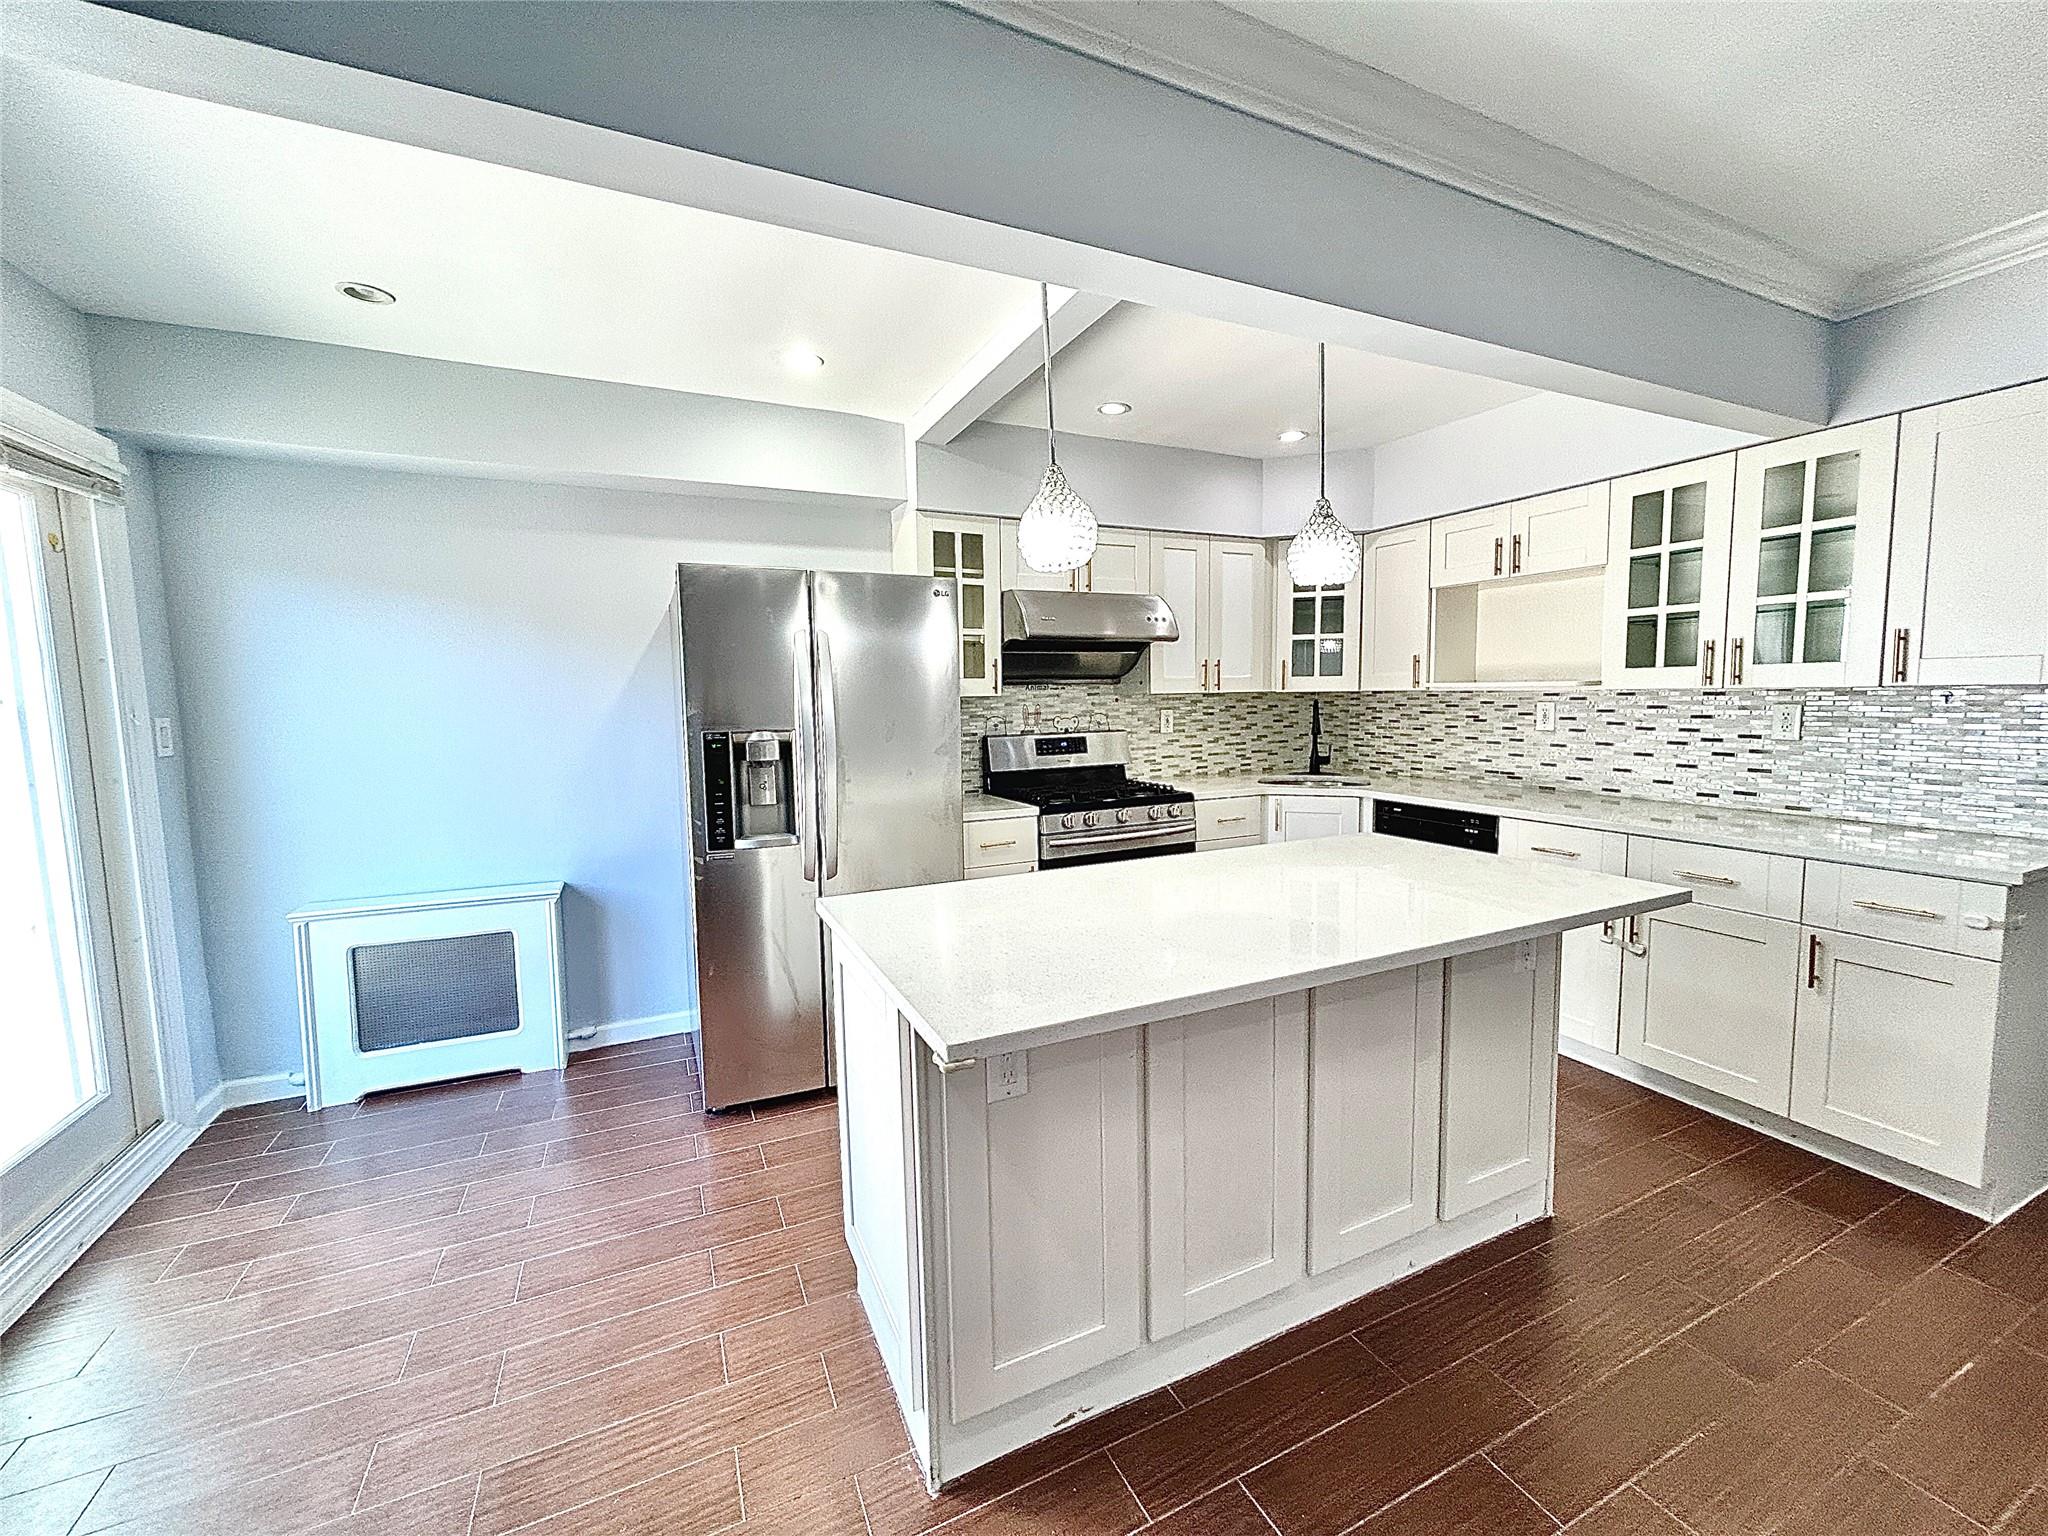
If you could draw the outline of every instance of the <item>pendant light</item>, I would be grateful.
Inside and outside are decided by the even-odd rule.
[[[1327,495],[1326,347],[1318,343],[1318,499],[1298,535],[1288,544],[1287,563],[1292,582],[1301,587],[1336,586],[1346,584],[1359,569],[1361,554],[1357,537],[1337,519]]]
[[[1041,301],[1048,444],[1048,465],[1038,490],[1023,513],[1018,530],[1019,554],[1026,566],[1037,572],[1054,573],[1075,570],[1087,564],[1095,551],[1098,536],[1096,518],[1084,500],[1072,490],[1056,458],[1048,285],[1041,283]]]

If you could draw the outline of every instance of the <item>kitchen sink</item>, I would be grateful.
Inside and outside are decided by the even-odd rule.
[[[1285,787],[1313,787],[1358,788],[1368,787],[1369,783],[1366,779],[1343,775],[1320,774],[1316,775],[1290,775],[1262,777],[1255,781],[1261,785]]]

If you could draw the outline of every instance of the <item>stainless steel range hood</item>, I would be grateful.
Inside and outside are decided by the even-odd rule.
[[[1139,663],[1150,643],[1179,639],[1178,621],[1163,600],[1156,595],[1014,590],[1002,594],[1002,665],[1005,678],[1012,681],[1114,680],[1123,676]]]

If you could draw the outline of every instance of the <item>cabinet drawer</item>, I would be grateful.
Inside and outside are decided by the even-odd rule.
[[[1037,818],[1033,815],[972,821],[964,824],[963,843],[964,865],[967,872],[1018,863],[1035,864],[1037,855]]]
[[[1804,919],[1807,925],[1987,959],[2001,959],[2007,895],[2004,888],[1923,875],[1815,862],[1808,867],[1804,899]]]
[[[964,878],[971,880],[985,879],[1020,874],[1036,873],[1037,867],[1034,863],[1024,862],[1011,864],[977,866],[966,869]]]
[[[1800,921],[1803,860],[1792,857],[1669,840],[1631,837],[1627,872],[1633,877],[1692,888],[1696,903],[1781,918],[1791,921]]]
[[[1609,835],[1598,830],[1503,818],[1499,825],[1499,851],[1502,856],[1524,858],[1597,872],[1603,869],[1603,839]]]
[[[1202,845],[1242,838],[1257,839],[1263,837],[1262,798],[1254,796],[1198,801],[1195,805],[1197,842]]]

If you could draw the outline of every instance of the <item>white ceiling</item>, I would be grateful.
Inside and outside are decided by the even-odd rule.
[[[1010,24],[1683,267],[1832,317],[1863,311],[2048,250],[2048,5],[1977,0],[1777,0],[1599,0],[1595,3],[1505,3],[1501,0],[1197,0],[1162,7],[1117,0],[963,0]]]
[[[1058,353],[1054,370],[1059,430],[1087,436],[1264,458],[1314,452],[1316,361],[1313,341],[1129,303],[1118,306]],[[1368,447],[1527,397],[1536,391],[1504,382],[1346,349],[1329,351],[1330,448],[1333,452]],[[1036,371],[983,419],[1040,428],[1044,420],[1042,373]],[[1307,430],[1311,439],[1293,446],[1279,444],[1277,434],[1288,427]],[[1131,405],[1127,415],[1105,418],[1096,408],[1107,400]]]
[[[77,309],[93,313],[318,341],[494,366],[907,419],[984,347],[1038,306],[1034,283],[8,60],[0,87],[0,196],[5,202],[5,256]],[[372,282],[398,295],[396,306],[372,307],[336,294],[341,280]],[[797,344],[827,358],[823,372],[791,373],[778,353]]]

